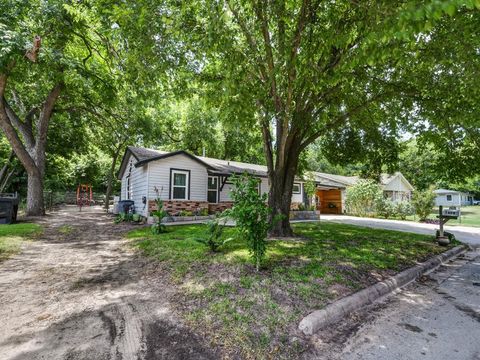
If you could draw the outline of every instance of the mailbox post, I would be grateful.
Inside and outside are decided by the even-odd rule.
[[[443,206],[439,206],[439,215],[437,216],[439,219],[439,233],[437,237],[437,242],[441,245],[448,245],[450,242],[449,237],[444,235],[444,225],[448,220],[453,219],[457,219],[459,215],[460,211],[455,209],[455,210],[448,209],[444,210],[443,211]]]

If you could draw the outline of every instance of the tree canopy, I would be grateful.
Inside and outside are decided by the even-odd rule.
[[[24,187],[27,175],[31,213],[39,213],[43,207],[41,195],[43,189],[71,186],[85,174],[109,195],[116,190],[114,176],[123,150],[127,144],[187,150],[199,155],[266,164],[270,183],[269,205],[273,216],[284,215],[272,231],[277,235],[291,235],[288,218],[294,176],[305,169],[320,170],[372,178],[399,168],[420,188],[427,188],[431,183],[460,182],[479,173],[479,111],[480,20],[478,0],[353,2],[349,1],[321,2],[308,0],[268,1],[226,1],[181,2],[166,0],[123,2],[108,0],[78,2],[1,0],[0,31],[0,124],[4,133],[2,154],[10,174],[12,169]],[[402,139],[409,136],[416,139],[405,146]]]

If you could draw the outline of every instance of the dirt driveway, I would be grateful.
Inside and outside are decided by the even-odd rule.
[[[122,236],[130,228],[125,225],[114,225],[111,218],[100,211],[78,212],[74,207],[52,213],[41,221],[45,228],[44,234],[38,239],[25,245],[22,253],[0,264],[0,359],[210,359],[219,357],[203,341],[184,327],[168,301],[171,291],[155,266],[131,251]]]

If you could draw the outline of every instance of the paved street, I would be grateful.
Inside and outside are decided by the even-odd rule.
[[[368,227],[385,229],[424,234],[434,234],[439,225],[437,225],[420,223],[411,221],[389,220],[385,219],[363,218],[343,215],[326,215],[321,215],[321,221],[329,221]],[[463,226],[445,226],[445,230],[454,234],[458,240],[475,247],[480,247],[480,228],[476,228]]]
[[[389,298],[384,306],[379,309],[374,321],[363,325],[356,334],[347,343],[342,352],[338,355],[338,359],[353,360],[409,359],[442,360],[480,360],[480,252],[471,252],[444,266],[421,281],[412,284],[397,294]]]

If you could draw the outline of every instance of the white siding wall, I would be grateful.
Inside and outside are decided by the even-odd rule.
[[[303,183],[299,182],[294,182],[300,184],[300,193],[298,194],[292,193],[292,203],[303,203],[303,191],[304,191],[303,187]]]
[[[471,205],[470,201],[468,201],[468,195],[464,194],[458,194],[453,193],[448,195],[451,195],[451,201],[447,200],[447,194],[440,194],[436,196],[435,203],[436,206],[464,206]]]
[[[231,199],[230,192],[233,186],[232,184],[226,183],[220,193],[220,202],[225,202],[232,201]],[[268,195],[269,189],[268,178],[260,178],[261,182],[260,187],[261,194],[267,193]],[[221,185],[221,179],[220,181],[220,187]]]
[[[161,194],[161,198],[167,201],[170,197],[170,169],[190,170],[190,200],[199,201],[207,201],[207,182],[208,178],[207,169],[200,163],[191,159],[184,155],[180,154],[170,157],[150,162],[149,164],[148,199],[152,200],[156,198],[154,187],[156,186],[160,191],[163,187]]]
[[[390,191],[409,192],[410,192],[410,189],[400,176],[396,176],[388,185],[383,186],[383,190]]]
[[[126,169],[121,181],[121,192],[120,196],[121,200],[127,200],[127,176],[129,175],[130,163],[132,163],[131,182],[131,195],[130,199],[134,201],[135,208],[136,212],[146,216],[147,212],[146,206],[142,202],[142,197],[147,195],[146,191],[147,175],[147,165],[137,168],[133,165],[136,163],[136,159],[132,156],[130,156],[127,165]]]

